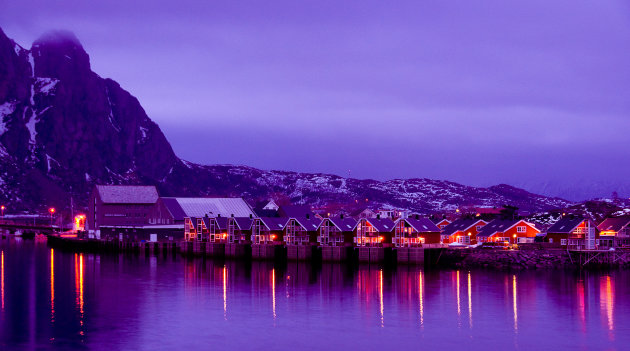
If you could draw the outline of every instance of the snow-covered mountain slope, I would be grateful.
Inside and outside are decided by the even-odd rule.
[[[349,179],[333,175],[260,170],[244,166],[221,165],[203,166],[180,160],[175,154],[159,127],[148,117],[137,99],[112,80],[102,78],[91,70],[89,57],[73,34],[64,32],[50,32],[34,42],[30,50],[20,47],[0,30],[0,200],[15,208],[29,208],[51,206],[66,207],[71,194],[77,204],[86,205],[87,195],[94,184],[156,184],[163,195],[196,196],[241,196],[251,200],[262,199],[281,194],[296,202],[318,205],[364,203],[372,207],[393,206],[428,212],[451,209],[464,205],[494,206],[512,204],[526,210],[537,211],[568,205],[566,200],[536,195],[507,185],[500,185],[487,188],[475,188],[451,182],[425,179],[415,179],[382,181]]]

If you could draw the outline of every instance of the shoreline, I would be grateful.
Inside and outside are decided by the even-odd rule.
[[[511,270],[534,270],[567,269],[587,270],[609,268],[630,269],[630,252],[625,250],[607,251],[569,251],[562,249],[549,248],[509,250],[501,249],[463,248],[428,248],[420,250],[421,260],[414,262],[400,261],[401,250],[392,248],[376,248],[380,253],[380,259],[371,261],[359,259],[361,248],[351,247],[345,248],[349,254],[345,259],[335,260],[322,260],[321,247],[314,246],[310,248],[316,253],[303,259],[298,257],[287,258],[287,246],[274,245],[276,250],[272,250],[273,254],[267,257],[252,257],[249,247],[250,256],[228,256],[219,244],[220,251],[216,249],[217,244],[212,245],[216,248],[207,251],[198,247],[193,250],[193,243],[176,241],[170,242],[123,242],[88,239],[65,238],[54,236],[47,236],[47,246],[74,251],[103,253],[110,252],[130,252],[151,254],[170,253],[188,257],[221,258],[233,260],[287,262],[295,261],[352,264],[375,264],[387,266],[417,266],[429,269],[482,268],[500,271]]]

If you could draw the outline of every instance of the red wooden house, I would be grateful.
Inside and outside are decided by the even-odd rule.
[[[599,247],[626,247],[630,246],[630,216],[607,218],[597,226],[600,232],[599,243]]]
[[[426,218],[422,218],[418,216],[407,218],[400,218],[395,223],[395,233],[393,242],[395,247],[419,247],[423,244],[436,244],[440,243],[440,229],[430,220]]]
[[[343,217],[325,218],[323,219],[319,227],[319,234],[316,241],[322,246],[352,246],[354,234],[354,231],[358,223],[358,221],[352,218],[341,216]]]
[[[549,228],[545,237],[545,241],[552,243],[557,243],[564,247],[575,249],[595,249],[599,236],[598,231],[593,222],[591,221],[580,217],[574,218],[566,217],[560,219]]]
[[[289,219],[285,227],[285,231],[284,240],[287,245],[308,245],[312,243],[316,243],[318,229],[321,222],[319,218],[306,215],[303,217],[293,217]]]
[[[365,246],[378,246],[376,247],[389,246],[392,244],[392,239],[394,228],[394,222],[388,218],[361,218],[358,223],[355,230],[355,236],[354,241],[356,245],[360,247]]]
[[[279,245],[283,244],[284,229],[289,220],[288,218],[278,217],[259,217],[253,219],[252,227],[251,240],[252,244],[275,244]]]
[[[251,243],[251,238],[253,218],[247,217],[229,217],[227,227],[228,243],[245,244]]]
[[[454,221],[443,228],[441,235],[441,242],[444,243],[456,243],[455,242],[468,245],[477,243],[477,235],[479,232],[488,222],[475,218],[461,218]]]
[[[506,242],[514,244],[527,243],[534,242],[535,237],[540,232],[533,224],[521,219],[522,220],[510,220],[496,219],[483,226],[477,235],[477,240],[480,242]]]

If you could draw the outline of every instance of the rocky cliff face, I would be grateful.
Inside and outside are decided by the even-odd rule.
[[[536,210],[565,206],[567,201],[539,196],[508,186],[475,188],[449,182],[424,179],[380,181],[348,179],[332,175],[260,170],[248,167],[227,165],[203,166],[189,163],[178,159],[159,127],[149,119],[138,100],[112,80],[102,78],[91,70],[89,57],[75,36],[67,32],[50,32],[34,42],[30,49],[21,48],[0,30],[0,191],[0,201],[18,209],[50,206],[67,207],[71,194],[77,203],[85,205],[88,193],[93,184],[156,184],[163,195],[196,196],[242,196],[249,199],[266,198],[273,194],[284,194],[294,201],[319,205],[330,203],[354,203],[367,198],[372,206],[393,206],[410,208],[427,212],[464,205],[499,205],[510,203],[525,209]]]

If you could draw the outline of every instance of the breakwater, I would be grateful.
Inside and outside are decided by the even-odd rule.
[[[578,269],[614,267],[630,268],[630,252],[621,250],[609,251],[573,251],[552,248],[531,250],[531,249],[522,250],[478,249],[447,249],[443,251],[437,266],[448,267],[468,268],[477,267],[499,269],[541,269],[564,268],[580,268]]]

